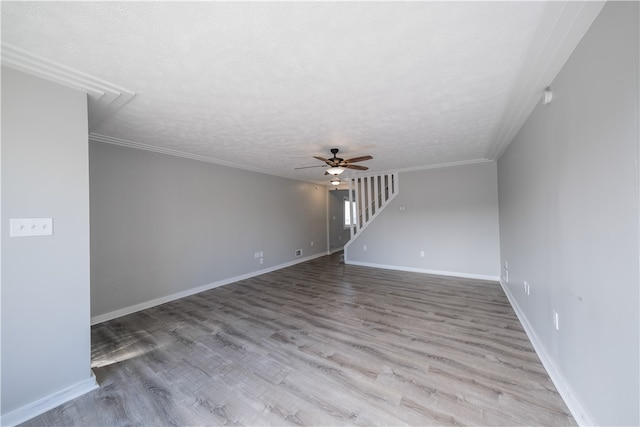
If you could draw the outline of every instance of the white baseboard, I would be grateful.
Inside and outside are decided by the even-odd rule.
[[[91,317],[91,324],[94,325],[143,310],[159,305],[189,296],[225,285],[257,276],[318,258],[327,255],[328,252],[321,253],[312,255],[279,265],[218,281],[201,286],[151,300],[106,313]]]
[[[500,278],[499,282],[502,288],[525,331],[535,351],[542,363],[554,385],[564,401],[577,423],[581,426],[591,426],[598,425],[587,409],[580,401],[570,385],[566,382],[542,343],[512,294],[507,284]]]
[[[0,420],[0,425],[7,427],[11,427],[27,421],[52,409],[91,391],[99,387],[96,381],[95,376],[92,371],[90,377],[85,380],[51,394],[12,411],[2,416]]]
[[[363,266],[377,268],[413,272],[442,276],[463,278],[492,281],[496,282],[499,281],[499,276],[485,275],[445,271],[416,268],[391,265],[378,264],[346,260],[345,258],[345,263],[351,265]]]

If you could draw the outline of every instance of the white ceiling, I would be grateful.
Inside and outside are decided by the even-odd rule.
[[[91,137],[99,141],[140,147],[312,182],[328,182],[321,168],[293,169],[320,163],[311,156],[330,157],[329,148],[338,147],[345,158],[371,154],[375,159],[364,163],[371,172],[401,170],[497,159],[602,7],[579,2],[249,2],[2,2],[2,30],[3,64],[81,88],[99,99],[102,93],[113,94],[113,100],[90,110]]]

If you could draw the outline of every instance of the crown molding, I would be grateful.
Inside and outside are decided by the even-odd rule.
[[[502,119],[492,135],[492,144],[487,153],[486,158],[492,160],[498,159],[516,135],[543,95],[545,88],[549,87],[601,10],[605,3],[604,1],[560,1],[556,2],[548,2],[530,46],[523,59],[519,74],[513,83],[512,94],[503,113]]]
[[[190,159],[247,171],[269,175],[292,180],[306,182],[317,185],[332,187],[329,182],[321,180],[305,180],[292,175],[278,174],[270,171],[218,159],[207,156],[195,154],[177,150],[150,145],[100,134],[93,132],[89,134],[89,140],[94,142],[105,143],[141,150]]]
[[[100,134],[93,132],[88,135],[90,141],[115,145],[167,155],[195,160],[248,171],[301,181],[299,178],[280,174],[276,174],[271,171],[239,164],[214,158],[207,156],[146,144]],[[493,162],[493,160],[487,159],[473,159],[463,161],[443,163],[388,171],[381,171],[373,173],[376,175],[389,173],[410,172],[431,169],[451,167]],[[304,180],[302,181],[325,186],[331,188],[336,188],[324,181],[310,181]],[[343,177],[346,179],[357,177],[349,175]]]
[[[479,158],[477,159],[473,159],[460,161],[440,163],[423,166],[414,167],[406,168],[395,170],[393,172],[411,172],[432,169],[444,168],[477,164],[484,163],[493,162],[493,160],[484,158]],[[385,172],[390,174],[391,172]],[[380,173],[386,173],[382,172]]]
[[[280,176],[276,175],[272,172],[261,169],[235,163],[218,159],[207,156],[156,146],[146,144],[95,133],[91,132],[88,137],[90,141],[112,144],[131,148],[184,158],[206,162],[223,166],[271,175]]]
[[[134,97],[136,93],[63,65],[28,52],[13,45],[3,42],[1,46],[1,59],[2,65],[54,82],[86,93],[88,102],[88,109],[89,131],[95,129],[105,120],[111,116]]]
[[[465,160],[452,162],[438,163],[428,165],[404,168],[388,170],[377,171],[372,174],[376,175],[383,174],[400,173],[413,172],[432,169],[436,169],[453,167],[485,163],[493,162],[494,161],[489,159],[483,158],[478,158],[476,159]],[[348,175],[344,178],[357,177],[359,176],[350,176]]]

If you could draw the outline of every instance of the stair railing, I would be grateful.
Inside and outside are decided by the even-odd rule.
[[[355,224],[350,225],[351,238],[366,228],[373,220],[398,193],[399,189],[398,173],[388,173],[383,174],[350,178],[349,181],[349,201],[354,210],[350,218],[355,218]]]

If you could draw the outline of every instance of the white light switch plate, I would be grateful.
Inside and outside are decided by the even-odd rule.
[[[10,218],[10,237],[44,236],[53,235],[53,218]]]

